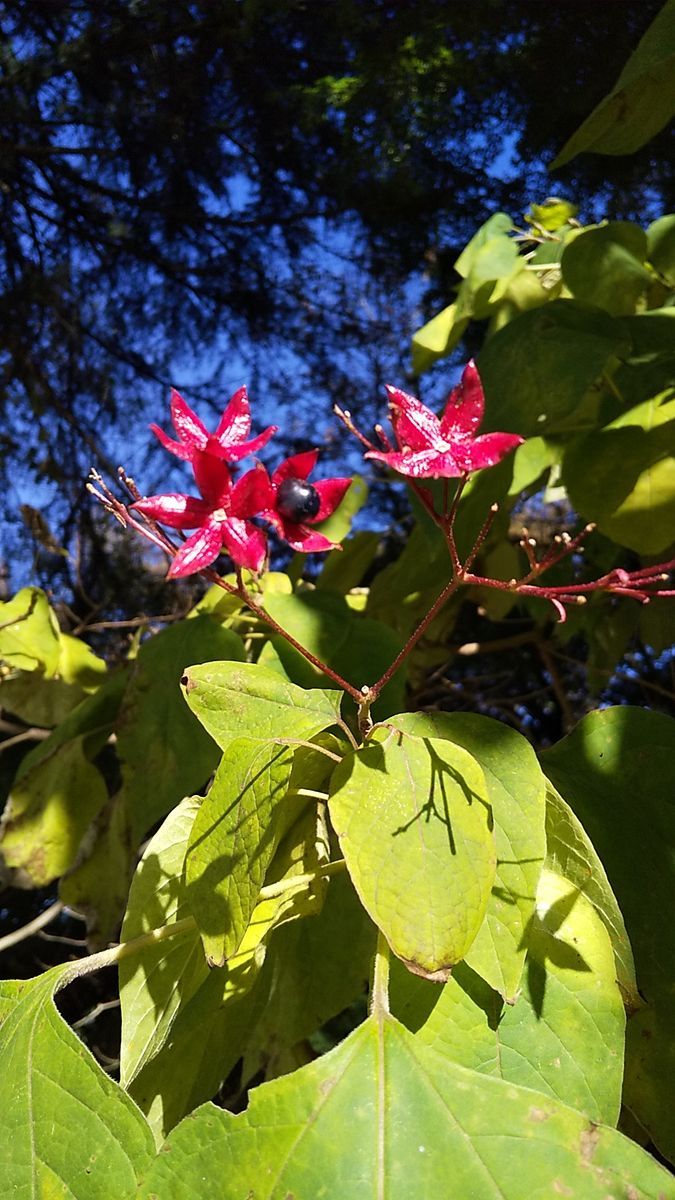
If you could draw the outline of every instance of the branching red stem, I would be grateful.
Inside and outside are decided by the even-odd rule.
[[[330,678],[360,706],[363,702],[362,693],[306,648],[277,622],[253,597],[244,583],[240,571],[237,572],[238,586],[226,582],[213,568],[207,567],[198,572],[203,578],[242,600],[247,607],[276,633],[282,637],[315,667]],[[88,489],[99,501],[124,527],[132,529],[174,558],[179,548],[153,520],[144,516],[139,520],[111,491],[97,472],[92,471],[91,476],[93,483],[88,483]],[[133,500],[139,499],[140,494],[132,481],[120,467],[118,472],[120,480]]]

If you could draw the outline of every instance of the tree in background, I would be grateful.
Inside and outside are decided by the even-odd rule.
[[[495,207],[516,213],[548,187],[544,163],[614,79],[659,5],[627,6],[618,22],[613,6],[504,4],[336,3],[321,7],[273,3],[176,4],[104,2],[99,4],[16,3],[2,17],[2,255],[0,408],[4,415],[2,470],[7,522],[5,560],[27,563],[29,540],[38,532],[37,575],[46,580],[60,566],[63,593],[81,588],[74,607],[86,609],[81,587],[100,604],[122,604],[128,587],[101,589],[98,581],[111,544],[92,518],[80,483],[91,464],[115,468],[119,439],[173,382],[214,407],[244,379],[266,405],[288,409],[287,437],[299,449],[320,412],[337,401],[366,416],[381,383],[404,375],[411,308],[421,301],[421,266],[434,277],[425,302],[429,313],[449,296],[455,252]],[[664,134],[630,162],[585,157],[561,174],[561,182],[591,214],[640,217],[646,204],[667,206],[666,181],[658,166],[669,136]],[[77,559],[76,572],[58,550],[65,540]],[[16,492],[29,502],[22,534]],[[35,513],[45,507],[52,537]],[[146,464],[137,446],[134,467]]]

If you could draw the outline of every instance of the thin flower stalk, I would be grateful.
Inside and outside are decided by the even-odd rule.
[[[362,703],[362,695],[356,688],[305,647],[276,621],[254,598],[244,583],[239,571],[237,585],[230,584],[212,567],[204,567],[195,572],[206,580],[241,600],[257,617],[295,649],[318,670],[332,679],[335,684],[352,698],[358,706]],[[115,496],[97,472],[92,471],[88,489],[105,508],[126,528],[132,529],[174,559],[180,552],[180,548],[160,529],[152,518],[141,514],[141,520],[137,519],[126,505]],[[120,478],[133,497],[137,491],[129,477],[120,468]]]

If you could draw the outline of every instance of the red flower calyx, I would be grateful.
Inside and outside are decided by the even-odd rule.
[[[247,441],[251,428],[251,422],[247,388],[243,387],[235,392],[225,409],[214,434],[210,434],[202,422],[174,388],[171,392],[171,419],[179,440],[173,440],[155,424],[149,425],[164,448],[182,460],[193,462],[196,454],[206,453],[217,458],[235,462],[263,447],[277,430],[277,426],[269,426],[261,435]]]
[[[396,388],[388,386],[390,418],[399,450],[369,450],[364,457],[382,461],[399,473],[413,478],[462,477],[476,470],[492,466],[523,442],[523,438],[514,434],[498,432],[476,436],[484,411],[484,394],[477,368],[472,359],[466,366],[460,383],[450,394],[443,414],[440,419],[416,398]]]
[[[167,578],[177,578],[197,572],[212,564],[224,548],[236,564],[257,573],[263,569],[267,552],[267,537],[249,518],[260,513],[275,500],[265,467],[258,466],[249,471],[233,485],[229,470],[223,462],[210,457],[208,452],[198,452],[193,463],[202,499],[178,493],[141,498],[130,506],[150,518],[172,528],[197,530],[185,542],[171,563]]]

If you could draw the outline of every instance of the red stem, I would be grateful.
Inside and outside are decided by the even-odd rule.
[[[363,693],[350,684],[324,662],[307,649],[287,631],[261,606],[257,604],[248,591],[240,576],[240,583],[238,589],[232,589],[258,617],[264,621],[279,635],[292,646],[299,651],[306,660],[330,678],[360,706],[363,702]],[[213,582],[230,590],[229,586],[209,567],[200,573],[210,578]]]
[[[461,584],[463,580],[457,577],[453,577],[441,592],[427,614],[389,667],[377,682],[368,689],[367,696],[368,703],[372,704],[422,636],[446,601]]]

